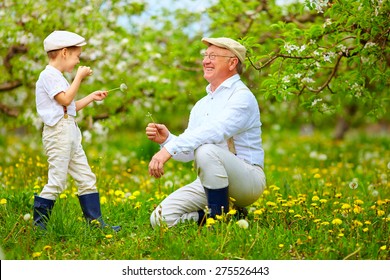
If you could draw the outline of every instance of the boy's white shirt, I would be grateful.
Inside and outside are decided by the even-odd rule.
[[[70,87],[69,83],[61,72],[53,66],[47,65],[45,69],[41,72],[38,80],[36,84],[36,105],[37,111],[42,120],[46,125],[50,126],[54,126],[64,115],[64,111],[63,106],[56,101],[54,97],[59,93],[64,92]],[[67,114],[71,116],[76,116],[76,105],[74,99],[68,107],[67,105]]]

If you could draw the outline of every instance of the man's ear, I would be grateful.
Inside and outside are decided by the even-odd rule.
[[[230,59],[229,64],[229,70],[231,71],[235,70],[238,63],[238,58],[236,57],[234,57]]]

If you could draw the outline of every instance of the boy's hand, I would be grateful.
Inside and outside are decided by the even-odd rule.
[[[94,91],[96,92],[92,92],[91,95],[94,101],[100,101],[106,98],[108,94],[107,91]]]
[[[93,74],[93,72],[90,67],[86,66],[79,66],[76,74],[76,77],[79,77],[80,79],[84,79],[84,78]]]

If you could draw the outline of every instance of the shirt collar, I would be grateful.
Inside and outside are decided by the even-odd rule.
[[[240,78],[239,74],[235,74],[227,79],[223,82],[222,83],[214,92],[214,93],[223,88],[230,88],[233,84],[239,80],[240,80]],[[208,86],[207,84],[206,90],[207,94],[212,94],[211,88],[211,84],[209,84]]]
[[[54,71],[60,73],[62,76],[62,72],[56,68],[50,65],[47,65],[46,68],[47,69],[51,71]]]

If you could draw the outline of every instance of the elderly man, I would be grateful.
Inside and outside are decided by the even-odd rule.
[[[146,135],[150,140],[160,144],[161,148],[152,158],[149,164],[149,174],[159,179],[164,173],[164,165],[171,157],[177,160],[186,161],[194,160],[198,179],[178,189],[163,200],[150,217],[152,227],[165,223],[170,227],[184,221],[191,220],[197,221],[199,225],[203,224],[206,217],[214,217],[228,212],[230,199],[236,209],[243,209],[257,200],[265,189],[266,179],[263,171],[264,163],[264,152],[262,146],[260,112],[256,98],[240,78],[245,60],[246,48],[231,38],[221,38],[203,38],[202,42],[208,46],[203,58],[203,66],[204,78],[210,83],[206,88],[207,95],[198,101],[191,111],[188,126],[183,133],[178,136],[172,135],[164,124],[149,123],[146,129]]]

